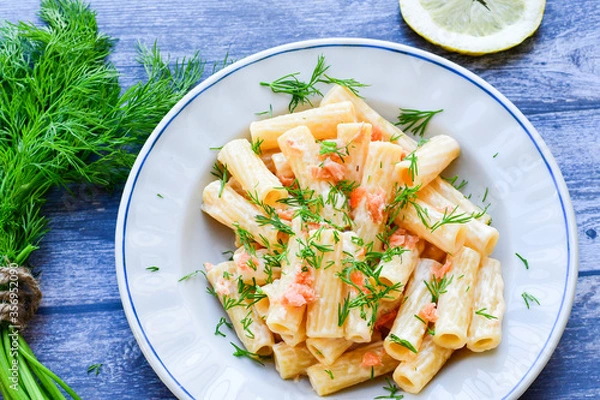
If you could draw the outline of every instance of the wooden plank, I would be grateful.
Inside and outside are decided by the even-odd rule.
[[[77,308],[73,314],[66,308],[61,311],[50,314],[38,314],[27,331],[25,337],[39,359],[62,378],[84,399],[105,399],[115,396],[120,399],[174,399],[174,397],[150,367],[132,335],[122,310],[86,312]],[[88,366],[102,362],[101,371],[97,376],[93,373],[87,374]]]
[[[583,399],[600,398],[600,388],[598,384],[600,380],[600,342],[598,338],[598,327],[600,323],[600,275],[584,277],[579,279],[576,297],[571,316],[559,345],[548,364],[538,378],[523,396],[523,399]]]

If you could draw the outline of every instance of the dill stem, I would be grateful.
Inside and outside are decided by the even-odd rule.
[[[43,399],[47,398],[41,391],[34,378],[30,369],[25,361],[24,357],[20,354],[18,354],[17,357],[20,375],[23,381],[23,383],[30,397],[34,399]]]
[[[39,368],[36,365],[32,364],[31,367],[35,375],[46,390],[51,400],[66,400],[66,399],[62,392],[58,388],[51,378],[49,377]]]
[[[40,362],[35,356],[30,348],[25,341],[23,337],[19,334],[19,351],[31,364],[35,366],[47,376],[53,380],[69,394],[73,399],[78,400],[82,399],[59,377],[49,369]]]
[[[9,338],[6,325],[2,324],[0,328],[1,341],[0,346],[0,366],[3,371],[0,375],[0,380],[2,383],[2,394],[6,400],[29,400],[27,396],[24,394],[24,390],[21,385],[21,381],[19,380],[18,390],[11,389],[11,383],[8,379],[8,372],[10,370],[9,359],[12,366],[12,360],[10,357],[11,352],[10,341],[4,340]]]

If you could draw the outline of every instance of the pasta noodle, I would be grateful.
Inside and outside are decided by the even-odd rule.
[[[503,295],[504,284],[501,272],[500,261],[490,258],[484,258],[481,263],[477,276],[474,291],[474,300],[471,321],[468,332],[467,343],[467,347],[471,350],[477,352],[489,350],[498,346],[501,340],[502,335],[501,330],[502,321],[505,310],[505,305]]]

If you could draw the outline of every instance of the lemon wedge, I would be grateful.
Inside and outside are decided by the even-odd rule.
[[[545,0],[399,0],[401,13],[407,24],[416,32],[427,40],[448,50],[471,55],[479,55],[497,52],[511,48],[521,43],[538,29],[542,19],[545,7]]]

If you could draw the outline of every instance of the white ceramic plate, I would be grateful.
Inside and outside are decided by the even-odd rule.
[[[285,112],[289,98],[259,86],[259,81],[271,81],[289,72],[301,72],[307,80],[320,54],[325,55],[332,77],[351,78],[372,85],[360,92],[372,106],[390,120],[395,120],[399,107],[445,110],[431,121],[429,134],[447,133],[455,137],[462,146],[462,156],[452,169],[470,181],[464,190],[479,204],[487,187],[494,225],[502,234],[494,256],[502,261],[505,284],[506,310],[503,341],[497,350],[481,354],[456,354],[420,395],[405,398],[436,399],[446,398],[465,399],[518,398],[539,374],[559,341],[571,309],[577,277],[577,246],[575,220],[567,189],[557,165],[537,132],[512,103],[480,78],[449,61],[417,49],[386,42],[356,39],[329,39],[296,43],[268,50],[239,61],[203,82],[176,105],[157,127],[142,150],[127,182],[118,217],[116,237],[116,267],[123,305],[132,330],[151,366],[175,395],[183,399],[317,399],[307,380],[281,381],[272,364],[262,367],[247,359],[233,358],[230,341],[238,342],[231,331],[226,339],[214,335],[215,325],[224,314],[217,301],[205,292],[206,281],[201,275],[189,281],[178,283],[178,279],[209,261],[214,262],[226,259],[220,252],[233,248],[233,235],[200,211],[202,188],[213,179],[209,173],[217,153],[208,149],[248,133],[248,124],[272,104],[276,114]],[[379,379],[329,397],[333,399],[366,399],[385,394]],[[535,296],[542,303],[527,309],[521,295],[525,291]],[[529,260],[529,270],[514,256],[516,251]],[[145,269],[155,264],[161,271],[151,273]]]

